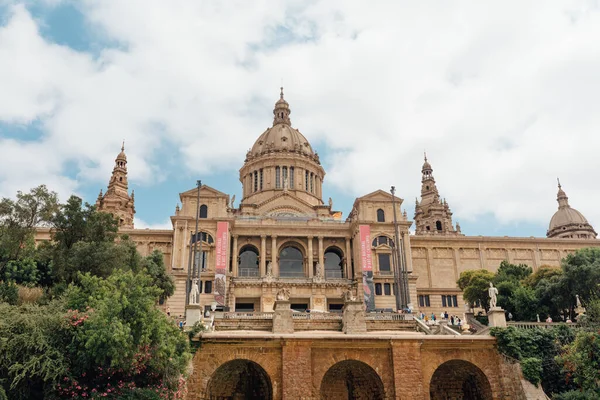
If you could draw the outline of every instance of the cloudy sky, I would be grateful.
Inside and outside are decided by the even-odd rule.
[[[556,180],[559,176],[572,206],[580,210],[598,230],[600,223],[600,13],[598,1],[492,2],[303,1],[93,0],[0,0],[0,197],[44,183],[65,198],[73,192],[93,203],[99,190],[106,187],[115,158],[125,138],[131,188],[136,190],[137,227],[166,226],[178,200],[178,193],[194,187],[196,179],[241,199],[238,172],[247,150],[272,121],[272,109],[282,83],[292,110],[292,122],[319,152],[326,171],[324,198],[333,197],[335,207],[347,215],[355,197],[395,184],[410,216],[414,211],[414,198],[420,194],[420,171],[426,149],[441,195],[447,199],[465,234],[543,236],[556,207]]]

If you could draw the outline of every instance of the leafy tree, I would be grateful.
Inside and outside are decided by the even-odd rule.
[[[565,346],[565,352],[557,357],[557,361],[563,365],[563,369],[569,378],[582,390],[595,391],[597,395],[600,395],[600,332],[594,332],[580,331],[572,344]]]
[[[521,315],[516,309],[514,293],[521,287],[521,281],[531,275],[533,269],[525,264],[512,264],[505,260],[501,262],[496,275],[493,280],[498,290],[498,305],[508,312],[512,313],[515,319],[522,319]]]
[[[542,266],[530,275],[526,277],[523,281],[524,286],[530,287],[535,290],[539,282],[543,280],[547,280],[554,276],[558,276],[562,275],[562,271],[560,268],[548,266]]]
[[[13,305],[16,305],[18,301],[18,287],[14,282],[6,280],[7,281],[0,282],[0,304],[3,302]]]
[[[68,326],[64,317],[64,305],[60,302],[53,302],[46,306],[31,305],[15,306],[0,303],[0,358],[0,375],[6,379],[6,388],[11,399],[43,399],[45,393],[49,392],[54,384],[67,373],[68,361],[65,349],[69,342]]]
[[[35,188],[31,189],[29,193],[17,192],[16,199],[2,198],[0,201],[0,276],[1,276],[7,263],[12,260],[17,260],[24,254],[28,254],[33,250],[34,246],[33,240],[35,232],[35,227],[42,225],[48,224],[50,220],[58,208],[58,202],[56,193],[48,191],[44,184]]]
[[[558,288],[563,296],[564,300],[563,308],[569,311],[571,318],[574,318],[574,309],[576,305],[576,300],[575,295],[579,295],[582,302],[586,303],[600,292],[600,248],[583,248],[574,253],[569,255],[563,259],[561,266],[563,270],[563,275]]]
[[[489,297],[488,295],[489,283],[493,281],[494,277],[493,273],[486,270],[469,270],[461,273],[461,274],[457,283],[462,291],[463,289],[463,297],[468,303],[473,304],[479,302],[486,311],[489,309]]]
[[[169,297],[173,295],[175,291],[175,285],[173,279],[167,274],[164,259],[163,253],[158,250],[156,250],[144,259],[142,263],[143,267],[153,280],[153,285],[161,290],[161,294],[159,296],[159,300],[161,303]]]
[[[520,286],[513,292],[511,301],[514,308],[513,314],[515,320],[522,321],[536,321],[539,310],[539,301],[534,290],[528,287]]]

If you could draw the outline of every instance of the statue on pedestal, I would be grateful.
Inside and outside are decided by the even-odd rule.
[[[289,301],[290,294],[290,290],[287,288],[283,288],[283,287],[279,289],[277,293],[276,298],[279,301]]]
[[[497,288],[494,287],[492,282],[490,282],[490,286],[488,290],[489,297],[490,301],[490,309],[498,307],[497,306],[497,298],[498,292]]]
[[[322,282],[324,279],[324,275],[322,267],[320,263],[317,263],[316,266],[316,274],[314,278],[314,280],[318,282]]]
[[[199,280],[195,277],[192,282],[190,297],[189,304],[192,305],[198,305],[200,302],[200,292],[198,284]]]
[[[344,293],[343,297],[345,302],[353,302],[357,300],[356,296],[355,296],[351,286],[350,285]]]

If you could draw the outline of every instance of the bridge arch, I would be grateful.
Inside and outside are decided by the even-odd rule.
[[[322,379],[320,389],[320,395],[322,400],[383,400],[385,395],[383,383],[380,377],[375,370],[366,363],[356,360],[345,360],[336,363],[327,370]]]
[[[493,396],[490,382],[484,372],[474,364],[465,360],[454,359],[442,363],[435,371],[432,376],[429,387],[430,397],[431,400],[453,399],[474,400],[492,400]]]
[[[223,364],[216,369],[209,380],[206,392],[206,399],[211,400],[273,400],[273,392],[271,380],[267,372],[256,362],[245,359],[234,359]]]

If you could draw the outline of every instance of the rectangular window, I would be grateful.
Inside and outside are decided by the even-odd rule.
[[[285,165],[283,168],[282,166],[282,170],[283,182],[284,182],[289,185],[288,178],[288,169]]]
[[[455,295],[452,296],[453,307],[458,307],[457,296]]]
[[[391,295],[391,285],[389,283],[385,283],[384,286],[384,294],[387,296]]]
[[[261,167],[260,171],[260,175],[259,173],[260,178],[259,181],[259,187],[262,192],[263,188],[263,170]]]
[[[294,187],[294,167],[290,167],[289,187],[291,189],[295,188]]]
[[[312,172],[310,175],[310,192],[313,193],[314,187],[314,176]]]
[[[276,188],[280,188],[281,187],[280,174],[280,167],[276,167],[275,170],[275,178]]]
[[[258,191],[258,172],[256,171],[254,171],[254,192]]]
[[[211,294],[212,292],[212,281],[205,281],[205,289],[204,293],[207,294]]]
[[[390,254],[384,253],[382,254],[378,254],[379,268],[380,272],[390,272],[391,270],[390,258]]]
[[[441,296],[442,300],[442,307],[447,307],[446,296],[444,295]]]
[[[308,184],[309,178],[309,172],[307,171],[305,171],[305,190],[308,191],[309,189],[309,182]]]
[[[418,295],[418,298],[420,307],[430,307],[430,300],[429,295]]]
[[[382,295],[382,287],[381,283],[376,283],[375,286],[375,294],[378,295]]]

